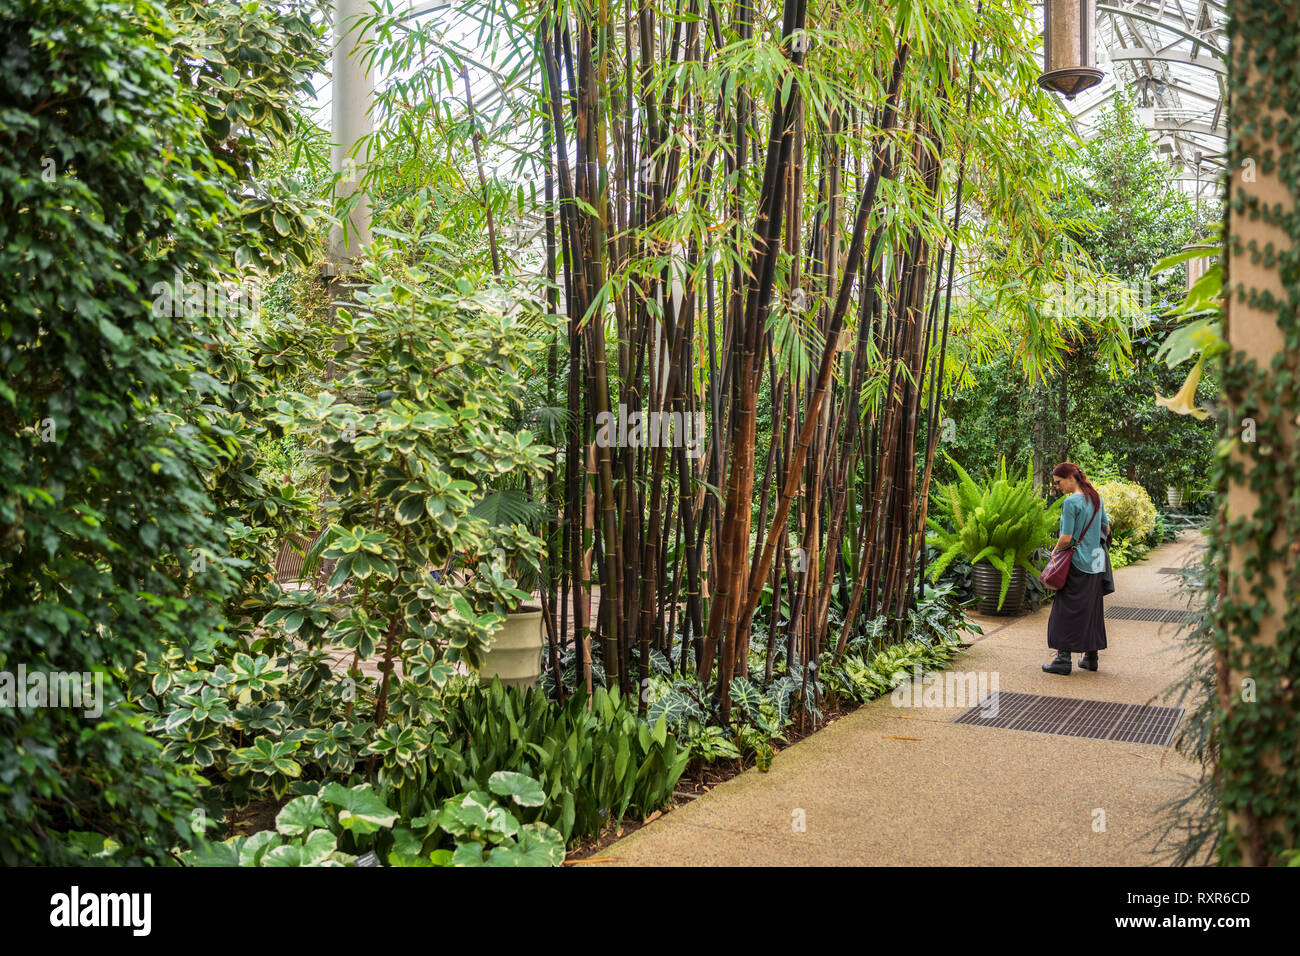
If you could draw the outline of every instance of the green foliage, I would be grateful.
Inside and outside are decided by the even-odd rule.
[[[1040,572],[1029,560],[1035,551],[1049,543],[1059,523],[1060,500],[1049,507],[1036,492],[1031,467],[1020,481],[1009,481],[1004,458],[995,477],[981,488],[959,464],[948,458],[960,479],[956,482],[938,486],[934,496],[934,510],[927,523],[934,533],[926,540],[941,552],[930,570],[931,580],[937,581],[944,570],[959,554],[974,564],[985,560],[1001,572],[1002,578],[998,607],[1003,605],[1014,567],[1022,567],[1034,577]]]
[[[255,867],[349,866],[355,864],[358,855],[373,846],[376,834],[391,828],[397,818],[366,784],[349,789],[333,782],[316,793],[300,796],[288,802],[277,815],[274,829],[206,845],[202,849],[182,854],[182,862],[190,866]],[[349,848],[350,853],[340,849],[341,845]]]
[[[163,861],[169,846],[199,839],[185,820],[194,801],[195,779],[145,736],[138,709],[125,696],[137,654],[222,640],[221,603],[232,594],[236,566],[202,476],[216,467],[216,436],[187,420],[186,406],[215,387],[197,368],[207,317],[179,317],[150,303],[181,274],[208,283],[227,275],[233,248],[261,243],[237,226],[237,177],[211,155],[200,134],[204,121],[191,89],[176,79],[168,51],[183,43],[159,5],[143,0],[55,4],[7,0],[0,5],[6,95],[0,118],[0,265],[4,278],[0,342],[0,668],[99,674],[104,683],[103,716],[90,726],[71,708],[5,708],[0,722],[0,861],[57,864],[83,854],[61,834],[88,829],[111,835],[114,860]]]
[[[664,720],[684,741],[693,763],[708,764],[720,759],[743,760],[751,756],[761,771],[767,771],[775,754],[771,741],[785,741],[784,730],[793,722],[795,706],[804,706],[816,720],[820,717],[814,698],[821,689],[820,681],[809,679],[806,687],[799,677],[784,673],[761,688],[747,677],[733,677],[730,686],[732,707],[729,721],[723,721],[714,701],[708,699],[706,689],[689,680],[653,681],[648,704],[648,720]]]
[[[1115,539],[1129,538],[1146,539],[1155,529],[1157,511],[1146,491],[1140,484],[1124,481],[1094,483],[1103,503]]]
[[[264,794],[280,798],[296,779],[348,778],[362,761],[374,782],[416,794],[428,780],[427,751],[446,742],[439,694],[458,663],[478,668],[508,610],[526,596],[493,560],[496,550],[538,564],[542,541],[517,524],[489,523],[473,512],[484,488],[506,475],[535,476],[548,449],[507,429],[533,340],[522,324],[459,292],[434,288],[383,248],[376,251],[394,273],[374,263],[353,307],[334,321],[269,321],[251,335],[233,336],[225,354],[246,398],[245,449],[274,428],[301,444],[303,466],[324,476],[328,499],[311,521],[326,530],[306,557],[306,570],[328,560],[329,570],[316,590],[286,592],[255,574],[248,577],[238,606],[229,609],[239,641],[225,646],[173,648],[151,660],[136,687],[170,756],[202,766],[228,804],[241,805]],[[289,488],[266,503],[253,459],[228,500],[246,509],[264,502],[252,516],[305,539],[310,532]],[[267,356],[292,357],[320,374],[312,391],[292,389],[258,372]],[[254,567],[269,567],[273,549],[255,541],[246,553]],[[329,653],[352,652],[346,676],[331,667]],[[377,660],[384,679],[364,678],[360,664]]]
[[[1122,465],[1111,449],[1097,449],[1088,438],[1081,438],[1071,451],[1071,458],[1084,472],[1094,486],[1107,482],[1123,480]]]
[[[793,721],[788,699],[795,690],[793,679],[787,677],[775,682],[763,693],[746,678],[733,678],[731,682],[732,720],[733,742],[742,755],[752,754],[760,771],[769,771],[775,752],[770,741],[785,741],[783,730]]]
[[[661,717],[666,719],[668,726],[676,730],[683,730],[691,720],[707,723],[711,710],[707,687],[693,681],[680,679],[669,682],[657,681],[653,678],[648,699],[647,718],[655,722]]]
[[[1081,169],[1095,187],[1087,193],[1085,210],[1071,210],[1088,225],[1080,242],[1107,272],[1130,284],[1145,283],[1147,305],[1132,326],[1132,369],[1097,360],[1084,348],[1068,362],[1071,399],[1066,427],[1070,432],[1070,454],[1061,456],[1075,461],[1073,445],[1077,435],[1113,453],[1124,477],[1140,482],[1152,495],[1161,495],[1166,485],[1185,485],[1201,481],[1208,472],[1212,450],[1212,429],[1190,418],[1173,418],[1154,403],[1156,395],[1174,395],[1183,383],[1181,374],[1171,371],[1176,362],[1159,362],[1169,346],[1159,342],[1170,325],[1173,305],[1184,297],[1183,269],[1160,268],[1188,256],[1179,249],[1204,235],[1203,223],[1217,211],[1213,208],[1199,209],[1171,180],[1173,175],[1138,118],[1132,100],[1122,96],[1100,115],[1098,128],[1081,157]],[[1198,283],[1198,294],[1210,280],[1209,276]]]
[[[1164,513],[1157,511],[1154,527],[1149,537],[1153,546],[1174,541],[1178,538],[1179,529],[1169,522]]]
[[[999,460],[1031,461],[1034,451],[1035,432],[1025,425],[1033,416],[1030,400],[1037,390],[1027,389],[1009,354],[1000,354],[970,370],[978,386],[955,391],[945,408],[954,426],[945,436],[942,431],[940,448],[945,455],[935,457],[934,466],[934,481],[955,481],[956,475],[948,461],[956,458],[971,473],[989,473],[996,470]]]
[[[322,21],[303,3],[256,7],[224,2],[170,2],[168,18],[145,2],[49,10],[6,39],[23,68],[22,95],[6,106],[6,126],[27,130],[3,157],[3,214],[15,286],[5,318],[0,413],[6,420],[0,529],[4,627],[0,663],[105,677],[105,715],[89,736],[71,711],[20,712],[0,749],[0,792],[21,818],[35,821],[0,851],[59,862],[58,833],[70,832],[65,851],[84,859],[76,828],[92,826],[113,834],[111,853],[160,859],[176,838],[199,839],[186,820],[197,789],[212,812],[354,773],[362,761],[380,783],[420,787],[421,754],[443,742],[436,696],[455,662],[478,663],[518,588],[496,568],[484,567],[458,592],[429,578],[458,552],[521,551],[536,564],[541,542],[509,524],[488,534],[470,513],[481,487],[509,474],[534,474],[546,448],[507,428],[533,337],[517,324],[403,266],[390,250],[357,308],[332,325],[321,284],[274,279],[271,315],[258,322],[170,303],[176,283],[261,282],[240,266],[312,261],[321,224],[318,205],[299,182],[271,175],[270,155],[303,127],[297,105],[325,54]],[[310,558],[334,562],[322,592],[283,592],[266,574],[280,541],[313,535],[323,519],[329,529]],[[325,649],[353,649],[355,665],[380,653],[401,677],[383,681],[335,673]],[[319,514],[277,470],[319,482],[329,506]],[[356,418],[332,432],[330,417],[352,412]]]
[[[950,634],[937,641],[909,640],[880,650],[868,656],[862,656],[863,647],[853,648],[840,659],[827,665],[824,672],[828,690],[837,696],[862,703],[890,692],[897,684],[899,674],[911,675],[914,667],[920,667],[922,671],[942,669],[956,653],[958,640],[955,634]]]
[[[742,752],[734,740],[734,734],[729,729],[715,725],[701,725],[699,721],[692,718],[686,724],[684,739],[692,763],[712,764],[722,759],[735,760],[743,759]]]
[[[492,524],[472,512],[485,490],[506,475],[540,476],[549,447],[535,443],[529,430],[512,433],[504,426],[522,391],[522,368],[537,356],[536,341],[519,319],[501,314],[489,300],[435,287],[419,271],[404,271],[394,250],[379,249],[355,308],[340,311],[333,327],[314,329],[314,344],[339,364],[330,390],[311,395],[292,394],[278,400],[270,419],[313,445],[308,460],[329,476],[328,491],[334,497],[322,518],[330,528],[320,556],[337,561],[327,587],[355,591],[351,607],[381,621],[384,642],[411,655],[436,635],[450,643],[442,656],[448,662],[480,666],[491,638],[509,610],[526,597],[500,567],[483,562],[468,582],[455,588],[438,574],[457,554],[483,559],[498,550],[540,558],[544,543],[518,525]],[[338,642],[369,644],[362,621],[358,617],[332,634]]]
[[[1176,531],[1170,528],[1161,513],[1156,510],[1145,488],[1140,484],[1116,478],[1092,481],[1103,501],[1110,525],[1112,537],[1108,548],[1112,569],[1120,569],[1143,559],[1157,544],[1176,539]]]
[[[533,820],[555,828],[565,841],[595,836],[607,822],[620,820],[627,812],[643,817],[666,804],[689,756],[661,716],[652,724],[643,723],[617,692],[598,688],[589,700],[584,693],[571,696],[562,707],[534,691],[523,693],[495,682],[470,687],[446,705],[448,746],[440,749],[437,766],[420,798],[424,807],[461,792],[491,790],[536,807]],[[406,815],[416,811],[415,801],[402,805]],[[514,774],[536,781],[536,791]]]
[[[1113,571],[1121,568],[1126,567],[1132,563],[1128,542],[1118,539],[1112,541],[1109,551]]]
[[[951,641],[958,635],[965,633],[982,634],[982,628],[969,618],[958,602],[955,590],[951,587],[926,585],[922,598],[914,603],[908,613],[907,633],[910,638],[927,643],[940,644]]]
[[[519,816],[537,816],[533,809],[544,804],[538,781],[524,775],[499,771],[489,778],[490,792],[478,790],[459,794],[444,802],[441,809],[394,828],[393,847],[386,858],[391,866],[558,866],[564,862],[564,839],[555,828],[535,820],[521,824]],[[511,799],[500,803],[492,794]],[[455,845],[445,847],[449,837]]]
[[[542,803],[539,783],[521,774],[498,772],[490,778],[491,793],[476,790],[451,797],[430,813],[402,821],[368,784],[346,787],[335,782],[289,801],[277,814],[275,829],[228,839],[182,855],[182,861],[193,866],[250,866],[255,867],[354,866],[360,854],[372,851],[393,866],[558,866],[564,859],[564,840],[555,829],[537,821],[521,824],[516,815]],[[493,794],[508,797],[512,810],[498,803]]]
[[[769,770],[774,754],[773,741],[783,741],[796,706],[804,706],[816,721],[821,717],[814,698],[824,693],[861,703],[893,688],[892,677],[900,669],[909,670],[914,662],[926,667],[940,667],[950,659],[963,633],[983,633],[956,603],[951,587],[927,587],[925,595],[910,611],[905,626],[906,640],[880,650],[879,643],[894,630],[886,616],[866,622],[863,633],[850,641],[845,654],[837,658],[829,651],[823,654],[816,671],[818,679],[808,678],[806,689],[801,674],[781,674],[762,689],[746,678],[733,678],[731,686],[732,713],[730,722],[722,726],[700,686],[689,681],[655,682],[648,711],[651,720],[663,717],[680,733],[694,766],[752,757],[760,771]]]
[[[325,636],[335,624],[335,612],[317,602],[312,592],[284,592],[274,588],[280,596],[267,605],[268,613],[247,619],[242,628],[252,633],[261,620],[261,629],[234,646],[222,645],[185,652],[174,647],[148,661],[139,673],[136,690],[169,759],[196,765],[215,787],[211,797],[227,807],[243,805],[260,796],[282,797],[296,780],[348,779],[371,743],[373,706],[357,713],[357,705],[374,701],[374,681],[359,675],[346,679],[332,669],[325,648]],[[425,675],[428,680],[447,680],[448,668]],[[427,743],[437,741],[436,733],[422,738]]]
[[[1208,265],[1183,298],[1167,313],[1181,323],[1166,336],[1157,353],[1157,358],[1163,358],[1168,367],[1173,368],[1197,355],[1212,358],[1226,350],[1227,344],[1222,337],[1222,261]],[[1154,275],[1197,259],[1212,258],[1222,259],[1221,224],[1215,223],[1209,230],[1215,237],[1215,241],[1201,243],[1159,261],[1150,271]]]
[[[969,561],[959,554],[946,566],[939,576],[937,585],[926,584],[927,588],[940,587],[951,595],[952,601],[959,605],[968,605],[975,600],[973,569]],[[926,566],[931,566],[941,553],[937,548],[930,544],[926,544]]]
[[[1150,133],[1143,126],[1131,96],[1120,95],[1098,115],[1097,128],[1078,156],[1079,171],[1091,187],[1081,196],[1084,208],[1068,210],[1086,225],[1082,242],[1107,273],[1129,281],[1144,278],[1155,263],[1193,239],[1198,228],[1196,207],[1186,193],[1172,185],[1169,165],[1157,152]],[[1172,301],[1181,291],[1177,275],[1159,282],[1152,298],[1158,303]]]
[[[104,717],[85,733],[68,710],[24,713],[0,746],[0,794],[31,826],[6,831],[0,859],[31,853],[47,864],[87,852],[73,827],[93,826],[114,858],[159,861],[178,838],[186,846],[202,836],[187,820],[197,789],[218,759],[214,728],[237,724],[262,730],[287,720],[282,703],[227,702],[215,687],[229,683],[237,695],[267,694],[265,677],[224,671],[214,685],[166,676],[222,649],[226,665],[232,653],[229,622],[275,598],[264,576],[275,536],[298,522],[307,507],[291,488],[266,484],[256,449],[266,431],[247,416],[253,373],[233,355],[232,333],[251,317],[226,309],[225,293],[239,291],[246,306],[264,277],[253,267],[308,259],[322,208],[294,182],[268,175],[267,159],[298,128],[300,103],[327,52],[314,4],[134,0],[77,4],[5,4],[5,60],[17,73],[4,107],[0,210],[9,276],[16,283],[0,326],[0,417],[5,418],[0,514],[1,666],[98,672],[105,681]],[[230,746],[274,790],[296,771],[293,742],[234,739]],[[160,742],[142,736],[168,717],[198,733]],[[162,693],[174,685],[176,710],[162,714],[144,687]]]
[[[1170,368],[1156,359],[1157,339],[1152,335],[1136,342],[1134,348],[1142,353],[1136,366],[1118,381],[1110,381],[1110,371],[1081,359],[1077,374],[1071,378],[1070,424],[1071,446],[1068,459],[1077,461],[1073,436],[1087,439],[1091,449],[1103,449],[1112,456],[1122,478],[1140,483],[1153,498],[1163,499],[1166,486],[1189,488],[1201,486],[1208,476],[1214,447],[1213,426],[1188,416],[1171,415],[1167,409],[1156,404],[1156,396],[1174,396],[1184,384],[1184,373]],[[1200,394],[1213,394],[1218,385],[1211,374],[1200,382]],[[1093,471],[1084,467],[1085,473],[1095,482]]]
[[[1215,774],[1221,743],[1215,731],[1217,698],[1212,609],[1199,601],[1208,578],[1217,576],[1206,560],[1208,548],[1199,548],[1194,560],[1178,570],[1178,593],[1197,608],[1195,622],[1179,631],[1181,677],[1166,691],[1171,706],[1184,706],[1187,712],[1174,737],[1173,746],[1178,753],[1197,765],[1195,776],[1183,774],[1186,788],[1161,806],[1158,822],[1152,833],[1156,838],[1156,848],[1174,865],[1199,864],[1215,851],[1220,838],[1218,789]]]
[[[452,866],[558,866],[563,862],[565,851],[564,837],[552,827],[540,822],[521,824],[510,810],[500,805],[488,792],[474,791],[448,800],[438,816],[438,826],[456,839],[456,847],[449,861]],[[515,790],[518,784],[501,785],[502,771],[491,777],[492,791],[504,797],[508,795],[521,809],[542,803],[540,787],[537,782],[520,774],[511,775],[529,782],[538,795],[537,802],[523,799]]]
[[[1300,844],[1300,776],[1295,773],[1294,755],[1300,752],[1300,708],[1294,686],[1300,654],[1300,587],[1293,544],[1300,539],[1300,507],[1296,507],[1300,456],[1294,424],[1300,413],[1300,313],[1295,306],[1299,292],[1300,220],[1293,214],[1300,197],[1300,164],[1288,126],[1272,118],[1300,115],[1300,84],[1296,77],[1291,9],[1261,0],[1241,0],[1230,7],[1230,136],[1225,169],[1235,172],[1258,162],[1260,182],[1258,186],[1230,177],[1226,242],[1234,302],[1261,313],[1252,320],[1260,336],[1277,336],[1277,350],[1265,361],[1236,347],[1223,355],[1222,387],[1230,413],[1222,416],[1212,484],[1220,493],[1217,518],[1210,530],[1209,566],[1230,573],[1210,575],[1206,602],[1213,610],[1213,638],[1219,675],[1232,683],[1217,693],[1218,779],[1222,810],[1220,860],[1224,864],[1280,862]],[[1253,701],[1244,699],[1239,681],[1248,676],[1253,682]],[[1246,231],[1256,236],[1271,233],[1278,238],[1263,248]],[[1242,440],[1246,418],[1254,422],[1253,440]],[[1236,262],[1252,264],[1237,276]]]
[[[1092,481],[1109,476],[1139,481],[1153,497],[1162,496],[1167,485],[1193,488],[1205,486],[1214,446],[1213,426],[1189,417],[1175,416],[1155,404],[1155,395],[1173,396],[1184,383],[1184,372],[1171,369],[1156,359],[1157,338],[1143,333],[1134,342],[1137,364],[1126,368],[1096,361],[1085,349],[1072,356],[1067,379],[1026,387],[1014,372],[1010,358],[1003,356],[971,370],[980,385],[954,394],[947,412],[956,426],[941,447],[972,473],[995,470],[1000,456],[1013,461],[1039,460],[1044,492],[1047,472],[1059,460],[1078,462]],[[944,458],[935,461],[935,477],[941,481],[956,478]],[[1200,383],[1199,395],[1213,394],[1218,384],[1212,369]],[[1060,390],[1066,391],[1066,424],[1060,425]]]
[[[272,174],[266,155],[268,143],[284,143],[299,134],[301,103],[314,94],[310,78],[325,65],[326,20],[317,14],[322,4],[308,0],[292,0],[271,4],[251,4],[237,0],[165,0],[177,32],[170,51],[178,79],[201,110],[201,136],[214,160],[245,185],[233,198],[243,240],[234,248],[235,263],[242,267],[252,263],[282,265],[303,264],[311,260],[318,225],[325,213],[321,200],[297,177]]]
[[[959,362],[968,347],[973,353],[963,384],[978,384],[955,392],[949,413],[957,428],[945,439],[947,451],[973,472],[994,467],[999,456],[1036,461],[1043,492],[1052,463],[1110,453],[1120,477],[1138,481],[1153,495],[1163,495],[1165,485],[1200,485],[1208,474],[1213,450],[1213,429],[1207,423],[1173,416],[1155,404],[1155,395],[1174,395],[1183,383],[1183,374],[1160,360],[1166,353],[1161,341],[1177,320],[1170,308],[1183,296],[1181,247],[1210,233],[1202,224],[1216,215],[1213,206],[1198,210],[1173,180],[1174,175],[1134,113],[1133,105],[1122,97],[1099,113],[1097,133],[1065,163],[1068,180],[1082,188],[1060,190],[1053,204],[1059,227],[1091,265],[1036,296],[1058,306],[1048,315],[1037,315],[1040,304],[1026,303],[1023,311],[1036,322],[1009,316],[1008,323],[1027,323],[1013,353],[1002,354],[1006,336],[991,337],[992,345],[952,343]],[[1028,382],[1018,370],[1024,353],[1039,353],[1034,359],[1045,374]],[[1198,283],[1196,301],[1203,302],[1213,275]],[[948,478],[943,462],[935,462],[938,475]],[[1201,387],[1212,393],[1217,383],[1208,379]],[[1181,267],[1151,272],[1165,262]]]

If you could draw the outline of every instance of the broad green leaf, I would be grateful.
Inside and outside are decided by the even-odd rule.
[[[293,799],[276,816],[276,830],[287,836],[299,836],[316,827],[328,827],[328,821],[321,800],[316,795],[307,795]]]
[[[210,843],[202,850],[188,852],[181,856],[186,865],[201,867],[236,867],[241,865],[242,849],[247,837],[236,837],[220,843]]]
[[[483,846],[476,842],[469,841],[458,843],[450,861],[450,866],[463,867],[478,867],[486,865],[483,856]]]
[[[510,796],[518,805],[526,807],[536,807],[544,804],[546,797],[544,790],[536,780],[524,774],[510,771],[496,771],[489,779],[489,787],[492,792],[502,796]]]
[[[382,828],[391,827],[399,815],[389,809],[374,793],[366,783],[349,789],[334,781],[321,790],[320,797],[322,801],[339,808],[338,817],[340,825],[359,834],[373,833]]]
[[[240,850],[240,866],[253,867],[260,866],[262,858],[269,850],[282,844],[282,838],[272,830],[264,830],[249,837]]]

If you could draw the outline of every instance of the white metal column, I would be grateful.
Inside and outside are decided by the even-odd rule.
[[[359,46],[363,41],[371,39],[371,31],[357,29],[356,18],[370,11],[368,0],[336,0],[333,30],[331,133],[332,138],[331,165],[335,174],[341,174],[336,187],[336,197],[342,200],[354,194],[364,172],[366,157],[357,153],[358,144],[372,132],[373,75],[365,66]],[[371,209],[368,197],[363,196],[348,217],[347,236],[340,225],[332,229],[330,239],[330,258],[336,262],[354,259],[370,242]]]

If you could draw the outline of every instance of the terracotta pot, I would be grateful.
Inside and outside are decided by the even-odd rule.
[[[1021,614],[1023,608],[1026,591],[1026,572],[1022,567],[1013,568],[1007,592],[1000,611],[997,606],[1002,580],[1002,572],[986,561],[982,560],[972,566],[974,588],[977,601],[976,610],[983,614],[1009,616]]]
[[[525,605],[518,611],[508,615],[505,623],[494,639],[479,674],[482,681],[489,682],[495,677],[499,677],[503,685],[512,686],[522,690],[535,686],[541,673],[544,644],[542,613],[540,607]]]

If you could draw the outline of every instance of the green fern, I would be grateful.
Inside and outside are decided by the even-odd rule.
[[[488,492],[470,511],[471,516],[483,519],[491,526],[523,525],[527,527],[534,527],[546,514],[546,507],[533,499],[524,492],[516,489],[507,488]]]
[[[964,556],[973,564],[985,560],[1002,573],[998,607],[1003,605],[1014,567],[1023,567],[1036,576],[1040,574],[1029,559],[1035,551],[1050,544],[1058,525],[1062,500],[1050,506],[1035,492],[1032,466],[1027,466],[1022,477],[1010,478],[1005,458],[1000,459],[997,469],[984,486],[980,486],[950,456],[946,456],[959,477],[955,483],[937,486],[934,495],[935,517],[927,517],[927,527],[932,531],[926,541],[941,552],[931,569],[931,580],[936,580],[958,556]]]

